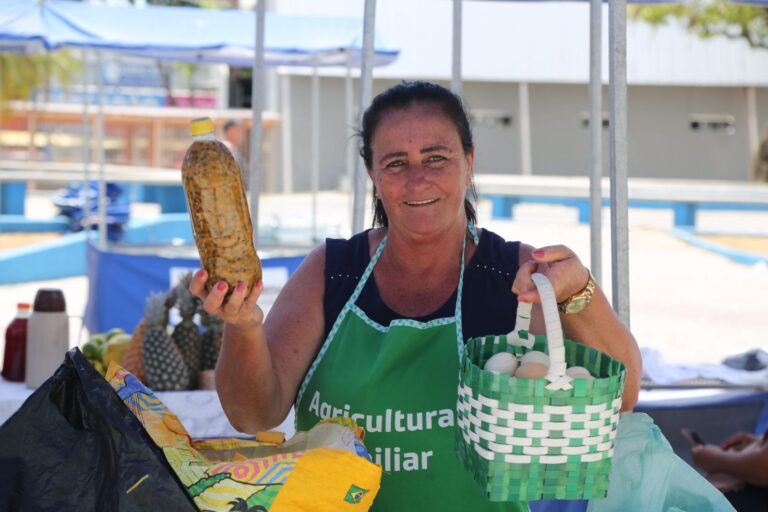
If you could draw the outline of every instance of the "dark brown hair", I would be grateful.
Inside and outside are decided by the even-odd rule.
[[[361,131],[357,134],[360,139],[360,154],[368,170],[372,170],[372,140],[381,118],[388,112],[407,108],[415,104],[428,103],[435,104],[455,126],[459,135],[464,154],[468,155],[472,152],[473,144],[472,133],[468,116],[461,98],[443,86],[423,81],[406,81],[387,89],[375,97],[363,116]],[[388,219],[382,203],[376,196],[376,190],[374,185],[373,196],[374,217],[372,226],[388,226]],[[476,223],[476,214],[475,209],[471,201],[465,197],[464,207],[468,222]],[[470,187],[470,194],[474,201],[478,198],[473,183]]]

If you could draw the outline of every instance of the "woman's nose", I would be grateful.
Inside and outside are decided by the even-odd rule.
[[[410,166],[408,170],[408,180],[409,184],[414,185],[422,184],[426,182],[429,175],[429,171],[420,163],[415,163]]]

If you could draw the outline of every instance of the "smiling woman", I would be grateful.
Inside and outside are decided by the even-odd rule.
[[[442,87],[428,82],[415,82],[409,85],[399,86],[388,89],[376,97],[364,116],[360,133],[361,147],[360,154],[369,172],[374,168],[373,151],[373,138],[376,131],[388,132],[387,127],[381,128],[382,117],[420,105],[425,114],[434,116],[437,123],[448,123],[449,127],[438,134],[451,139],[453,146],[438,144],[419,148],[419,154],[430,156],[435,167],[443,168],[438,163],[446,157],[438,151],[449,152],[454,158],[459,150],[473,162],[474,156],[474,144],[468,118],[460,99]],[[377,196],[376,184],[374,179],[374,225],[388,227],[387,213]],[[465,213],[469,221],[476,224],[476,214],[472,202],[465,197]],[[471,161],[469,167],[469,191],[472,200],[476,200],[477,196],[471,178]],[[384,153],[383,158],[407,157],[407,152],[394,150],[394,153]],[[403,164],[400,162],[389,162],[397,167]],[[435,155],[430,155],[430,151],[436,151]],[[378,162],[379,167],[384,162]]]
[[[468,118],[460,98],[441,86],[422,81],[399,84],[376,97],[362,119],[360,152],[374,186],[375,226],[346,240],[328,239],[306,258],[279,294],[266,319],[258,303],[262,287],[259,282],[249,296],[236,288],[226,301],[227,284],[205,291],[206,272],[199,271],[190,289],[204,300],[204,308],[227,322],[215,380],[223,407],[234,427],[249,433],[278,425],[294,405],[298,430],[307,430],[329,415],[349,416],[366,427],[366,446],[386,470],[372,510],[511,511],[528,510],[525,503],[490,503],[455,455],[457,394],[460,355],[468,338],[511,332],[515,327],[518,302],[540,302],[530,275],[537,271],[547,274],[559,302],[567,302],[593,284],[588,271],[566,246],[532,247],[477,228],[472,187],[474,148]],[[602,291],[595,287],[593,293],[560,316],[568,338],[583,341],[623,362],[628,370],[622,409],[630,411],[637,399],[641,366],[636,341],[613,312]],[[544,333],[541,306],[534,305],[530,331]]]
[[[409,236],[441,234],[450,229],[463,231],[467,216],[461,205],[470,204],[465,197],[465,189],[471,185],[473,156],[473,150],[465,155],[458,135],[451,122],[435,104],[416,104],[400,110],[386,112],[379,120],[378,131],[374,136],[373,166],[368,172],[374,184],[375,206],[381,210],[379,217],[380,225],[410,231]]]

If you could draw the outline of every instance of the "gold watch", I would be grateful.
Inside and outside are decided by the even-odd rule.
[[[568,314],[573,314],[578,313],[585,309],[590,302],[594,293],[597,284],[588,268],[589,278],[585,287],[580,291],[574,294],[562,302],[558,303],[558,309],[561,313]]]

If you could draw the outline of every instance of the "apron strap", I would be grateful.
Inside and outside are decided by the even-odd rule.
[[[355,304],[363,290],[366,283],[373,271],[375,266],[380,258],[383,251],[387,243],[388,235],[385,235],[380,243],[366,268],[361,276],[357,285],[344,307],[345,308],[351,307],[352,304]]]
[[[301,385],[299,389],[295,403],[297,406],[303,396],[307,386],[317,367],[320,363],[328,349],[334,337],[342,324],[344,319],[358,299],[363,290],[365,285],[381,255],[386,245],[388,237],[385,235],[360,278],[353,292],[337,316],[332,327],[321,348],[304,377]]]
[[[466,235],[462,242],[461,259],[455,311],[455,319],[457,344],[457,348],[459,359],[459,364],[463,360],[464,350],[462,315],[462,299],[466,243]],[[468,221],[468,230],[474,242],[477,246],[479,240],[476,229],[473,223]]]

